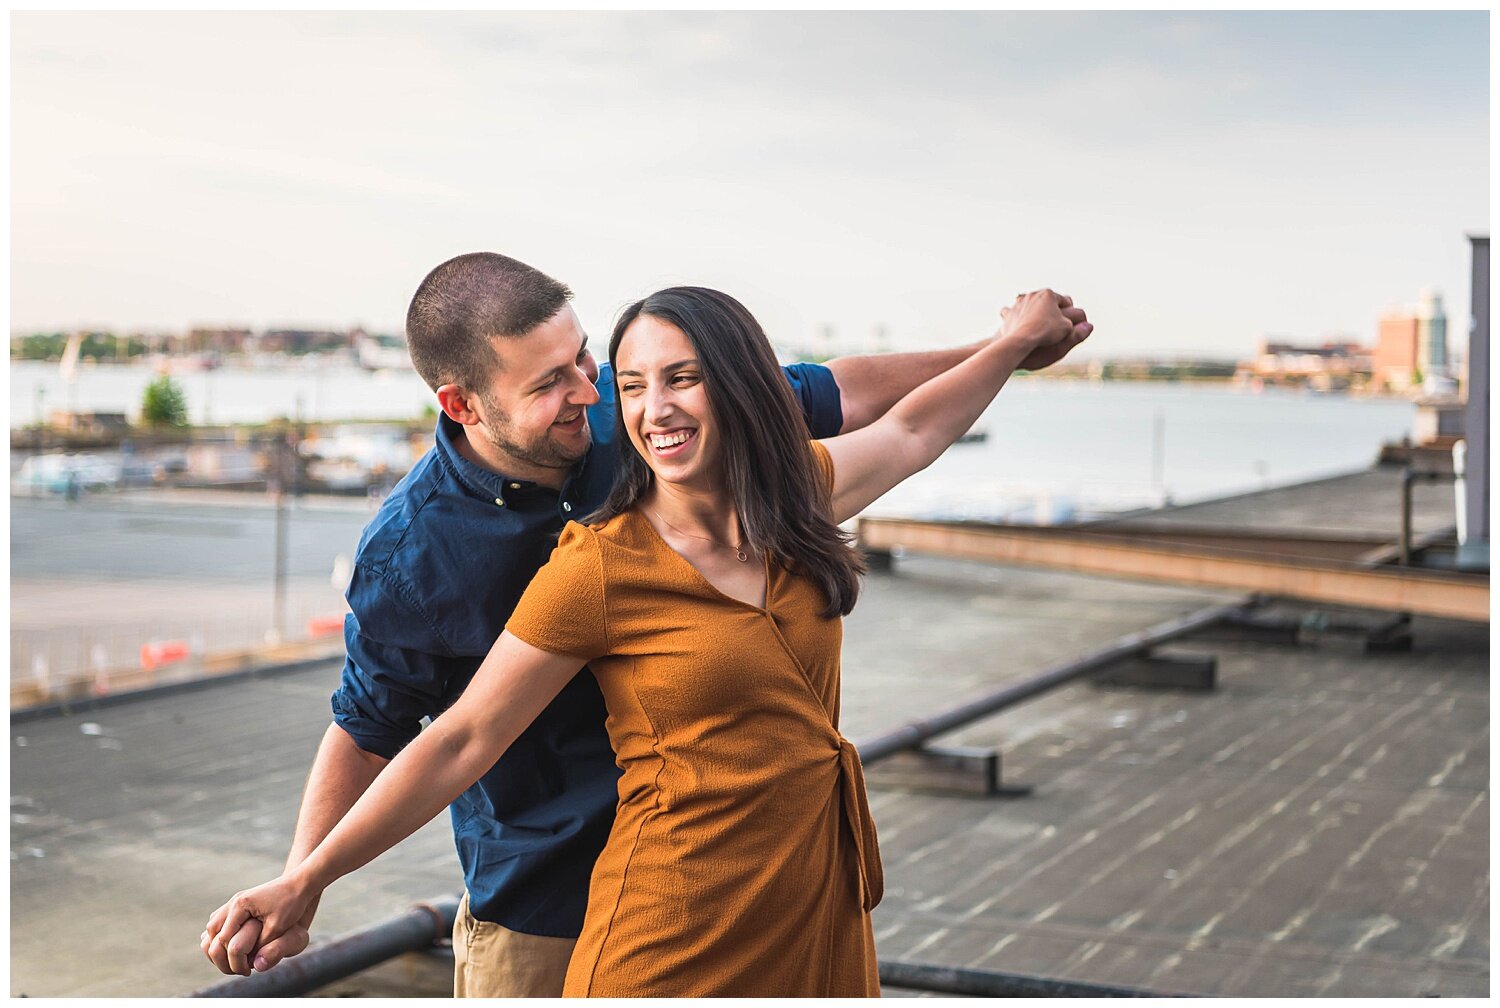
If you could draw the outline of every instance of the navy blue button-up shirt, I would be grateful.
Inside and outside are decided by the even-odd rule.
[[[547,560],[566,521],[586,515],[604,502],[629,443],[616,443],[613,375],[605,364],[597,384],[601,400],[588,410],[594,444],[560,491],[495,474],[463,459],[455,445],[460,425],[440,415],[434,445],[392,491],[361,537],[347,594],[351,612],[345,626],[347,658],[340,686],[332,698],[334,721],[365,751],[391,759],[419,733],[423,718],[435,718],[458,698],[491,648],[531,579]],[[449,807],[473,916],[528,934],[576,938],[582,927],[590,873],[612,825],[619,772],[604,728],[605,702],[587,668],[574,678],[488,772]],[[834,436],[843,422],[838,388],[827,368],[800,363],[785,369],[815,437]]]

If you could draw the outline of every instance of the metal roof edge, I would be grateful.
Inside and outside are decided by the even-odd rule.
[[[55,716],[63,716],[204,689],[227,683],[259,678],[266,678],[310,670],[317,667],[343,662],[343,655],[325,655],[325,656],[278,664],[256,666],[221,675],[151,686],[100,696],[74,698],[10,711],[11,724],[32,722]]]

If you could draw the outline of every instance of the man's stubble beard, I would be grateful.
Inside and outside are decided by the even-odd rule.
[[[483,425],[484,436],[491,446],[522,462],[544,468],[569,470],[587,454],[588,444],[574,456],[551,442],[549,434],[545,432],[530,444],[523,444],[510,436],[511,426],[508,417],[488,395],[479,395],[480,401],[494,422]],[[585,430],[589,430],[585,413]]]

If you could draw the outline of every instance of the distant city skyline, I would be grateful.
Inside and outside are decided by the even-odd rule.
[[[573,286],[580,317],[601,345],[620,306],[662,285],[701,282],[743,299],[780,345],[814,347],[828,325],[841,345],[871,344],[880,326],[895,349],[950,343],[986,336],[1015,292],[1047,283],[1075,296],[1101,326],[1089,354],[1243,355],[1267,333],[1306,343],[1349,337],[1372,346],[1382,312],[1436,287],[1449,311],[1448,343],[1461,354],[1468,327],[1469,232],[1488,232],[1488,12],[1161,13],[12,14],[12,329],[175,329],[219,325],[401,331],[406,302],[423,273],[450,255],[485,248],[520,257]]]

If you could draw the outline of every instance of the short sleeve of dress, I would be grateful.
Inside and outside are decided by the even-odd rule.
[[[597,535],[593,530],[575,522],[568,522],[550,558],[530,583],[504,628],[520,640],[547,652],[591,660],[609,653],[605,613],[605,598],[602,553]]]
[[[810,444],[818,472],[821,478],[824,492],[831,495],[834,487],[835,471],[831,455],[825,446],[818,440],[811,440]]]

